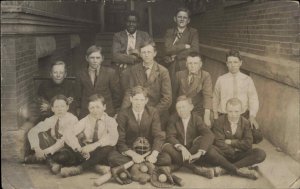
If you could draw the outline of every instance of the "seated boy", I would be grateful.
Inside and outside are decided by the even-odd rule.
[[[109,156],[109,161],[112,167],[116,167],[124,164],[132,160],[134,163],[138,163],[147,162],[161,166],[170,164],[170,160],[167,154],[161,153],[161,147],[164,142],[165,138],[165,133],[161,130],[161,126],[158,111],[154,108],[146,105],[148,101],[146,89],[140,86],[132,87],[130,98],[131,106],[127,108],[121,110],[117,117],[119,137],[117,145],[117,151],[113,151]],[[129,180],[123,181],[119,179],[115,179],[121,184],[127,184],[131,182]],[[143,155],[147,152],[151,152],[152,153],[144,158]],[[144,147],[140,145],[141,141],[146,144]]]
[[[117,142],[118,138],[117,123],[114,118],[110,117],[104,112],[106,108],[104,97],[96,94],[89,97],[88,101],[88,106],[89,114],[79,121],[75,126],[74,132],[69,134],[67,142],[74,151],[77,152],[76,155],[80,161],[79,160],[79,165],[71,167],[66,167],[61,169],[61,175],[64,177],[76,175],[80,174],[84,170],[94,166],[96,171],[101,171],[96,169],[100,167],[96,164],[107,164],[107,159],[108,155],[114,148]]]
[[[206,157],[210,155],[207,152],[209,148],[212,144],[214,139],[213,133],[206,126],[203,122],[200,116],[199,117],[196,113],[192,113],[193,107],[192,100],[185,96],[180,96],[177,98],[176,107],[177,113],[172,116],[167,127],[167,143],[163,146],[163,151],[167,153],[171,156],[172,163],[180,167],[184,165],[189,168],[195,173],[203,176],[209,178],[213,178],[214,174],[213,169],[202,167],[196,167],[192,162],[199,161],[205,161]]]
[[[258,148],[252,149],[253,138],[251,130],[251,125],[250,121],[245,118],[241,116],[242,112],[242,102],[237,98],[230,98],[226,104],[226,108],[227,114],[220,116],[215,122],[212,130],[215,135],[215,142],[214,140],[215,149],[221,154],[228,160],[233,163],[236,168],[245,172],[245,169],[239,169],[241,168],[251,166],[258,163],[263,162],[266,156],[264,151]],[[257,174],[249,172],[248,176],[253,179],[257,179]],[[223,173],[227,171],[220,169],[219,168],[219,172]]]
[[[73,131],[74,126],[78,121],[77,117],[72,114],[67,112],[69,107],[67,98],[62,95],[58,95],[53,97],[50,103],[52,112],[55,114],[50,117],[39,123],[28,132],[28,139],[32,150],[34,150],[35,154],[25,157],[25,163],[35,162],[35,160],[43,160],[47,159],[50,164],[52,170],[55,174],[59,172],[61,164],[66,165],[70,165],[74,162],[72,156],[72,150],[64,145],[65,143],[65,138],[67,134]]]
[[[192,103],[190,99],[184,96],[180,96],[177,100],[176,107],[178,114],[174,116],[167,129],[167,144],[163,147],[163,151],[168,153],[172,159],[172,163],[178,166],[183,165],[190,169],[195,173],[203,176],[209,178],[213,178],[214,176],[218,176],[227,171],[231,173],[239,176],[254,179],[258,178],[254,171],[245,169],[238,169],[242,167],[241,166],[233,164],[226,159],[219,150],[218,150],[212,145],[214,137],[210,130],[206,128],[202,121],[201,117],[194,113],[191,113],[193,107]],[[214,169],[202,167],[198,167],[194,166],[193,162],[206,163],[221,166],[222,168],[218,167]]]

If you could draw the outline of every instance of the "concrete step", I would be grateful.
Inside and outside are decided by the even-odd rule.
[[[274,188],[300,188],[300,163],[291,158],[289,155],[287,155],[283,152],[278,151],[271,143],[266,140],[265,140],[260,143],[254,146],[262,149],[266,151],[267,156],[265,161],[260,164],[259,165],[259,171],[262,175],[264,177],[272,184]]]

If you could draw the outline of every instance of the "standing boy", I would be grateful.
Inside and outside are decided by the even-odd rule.
[[[114,116],[120,104],[120,90],[119,83],[114,70],[108,67],[100,66],[104,58],[101,53],[102,50],[101,47],[93,45],[87,49],[86,55],[86,59],[88,63],[88,67],[83,69],[79,74],[78,78],[79,78],[80,95],[79,96],[81,100],[81,107],[80,114],[79,118],[83,118],[89,113],[88,108],[88,99],[91,95],[96,94],[102,95],[104,97],[106,104],[106,113],[110,116]]]
[[[240,72],[240,68],[242,64],[242,60],[239,51],[234,50],[230,50],[226,56],[226,64],[228,68],[229,72],[219,77],[216,82],[214,91],[213,96],[213,105],[214,119],[218,119],[219,114],[226,114],[226,103],[229,99],[234,98],[238,98],[242,103],[242,115],[250,120],[254,143],[258,143],[262,141],[263,137],[258,124],[256,120],[256,116],[259,108],[259,102],[257,92],[253,81],[250,77],[245,74]]]
[[[123,101],[122,108],[130,107],[130,89],[136,86],[142,86],[147,89],[148,93],[148,105],[155,107],[158,111],[161,119],[162,129],[164,130],[166,123],[168,120],[168,110],[171,105],[172,101],[172,92],[170,79],[169,74],[167,69],[157,63],[154,59],[157,53],[155,48],[155,44],[152,42],[148,42],[141,46],[140,55],[143,60],[143,64],[138,64],[134,66],[130,70],[129,85],[130,87],[126,93]]]
[[[204,122],[207,126],[211,127],[210,117],[210,113],[212,109],[212,83],[211,79],[210,74],[202,69],[202,60],[199,54],[194,52],[190,52],[186,59],[186,64],[187,70],[177,72],[175,82],[173,86],[173,92],[174,98],[172,99],[177,99],[177,97],[184,95],[192,99],[192,102],[194,106],[193,112],[197,113],[199,116],[204,118]]]

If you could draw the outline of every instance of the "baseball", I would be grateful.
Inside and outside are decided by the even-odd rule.
[[[125,172],[121,172],[123,173],[119,173],[121,174],[119,175],[122,180],[123,180],[127,178],[127,174]]]
[[[149,168],[145,165],[143,165],[140,167],[140,171],[144,173],[147,173],[148,169]]]
[[[160,174],[158,178],[159,181],[163,183],[167,181],[167,176],[164,174]]]

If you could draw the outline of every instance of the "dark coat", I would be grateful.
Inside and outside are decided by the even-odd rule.
[[[171,105],[172,101],[172,92],[170,79],[169,74],[167,69],[155,62],[150,73],[149,79],[147,80],[145,72],[142,64],[138,64],[134,66],[130,69],[129,88],[126,93],[123,102],[122,108],[125,108],[130,106],[130,99],[129,101],[130,93],[130,89],[138,85],[142,86],[148,89],[148,95],[149,99],[148,104],[151,106],[155,107],[159,112],[166,111],[168,110]]]
[[[81,97],[81,107],[80,118],[84,117],[89,113],[88,108],[88,99],[91,95],[95,94],[99,94],[103,96],[105,100],[106,106],[106,113],[110,116],[114,116],[116,112],[116,111],[120,105],[121,100],[120,97],[120,90],[119,83],[114,70],[110,68],[102,66],[101,67],[94,87],[87,69],[85,69],[80,72],[78,77],[79,81],[80,93],[79,97]]]
[[[126,31],[124,30],[114,34],[113,41],[112,49],[113,55],[112,60],[114,63],[125,64],[134,64],[134,59],[127,55],[126,53],[128,41],[128,37]],[[149,41],[152,40],[148,33],[143,31],[137,30],[136,37],[136,41],[135,48],[138,49],[142,46],[145,41]]]
[[[200,136],[201,138],[201,142],[197,144],[199,144],[198,149],[201,149],[207,151],[208,148],[213,144],[214,136],[212,132],[206,127],[200,116],[196,115],[197,114],[192,113],[189,121],[188,124],[186,136],[186,145],[184,145],[184,128],[182,120],[179,116],[178,114],[174,114],[170,119],[170,121],[168,125],[166,134],[167,136],[167,142],[173,144],[173,145],[177,144],[181,144],[185,146],[189,150],[193,145],[194,140],[199,138]]]
[[[189,86],[188,82],[188,78],[189,74],[187,70],[183,70],[185,71],[181,71],[177,72],[175,82],[173,86],[174,103],[178,96],[184,95],[191,98],[194,106],[193,112],[197,112],[198,113],[202,116],[203,112],[203,109],[212,109],[212,84],[211,77],[209,73],[203,70],[200,71],[200,73],[194,76],[194,80],[190,86]],[[175,108],[175,104],[173,107]]]
[[[158,112],[152,107],[146,106],[143,113],[141,119],[141,123],[139,127],[138,123],[131,107],[121,110],[117,117],[119,137],[117,145],[119,152],[124,152],[132,148],[134,141],[139,137],[146,137],[152,146],[152,150],[156,150],[160,152],[163,144],[165,140],[165,133],[161,129],[160,120]]]
[[[253,138],[249,121],[243,117],[240,117],[239,121],[238,122],[238,126],[235,134],[233,136],[231,129],[230,123],[228,119],[227,115],[222,115],[216,120],[212,129],[213,133],[215,134],[215,138],[214,145],[218,147],[223,153],[224,154],[229,157],[233,157],[235,153],[236,150],[243,151],[241,152],[247,151],[252,148]],[[232,144],[230,145],[226,144],[225,141],[226,139],[230,139],[232,140]]]
[[[187,56],[190,52],[199,52],[199,41],[198,32],[195,28],[187,27],[184,31],[182,36],[173,46],[173,43],[176,37],[177,32],[177,28],[171,28],[166,31],[165,38],[165,49],[166,55],[177,55],[178,64],[179,68],[180,69],[176,69],[176,71],[182,70],[186,68],[185,61],[185,60]],[[190,50],[185,48],[185,44],[187,44],[191,45],[191,46]]]

